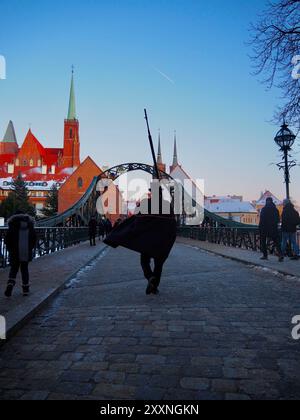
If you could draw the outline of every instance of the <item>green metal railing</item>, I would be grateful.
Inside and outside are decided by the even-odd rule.
[[[239,248],[249,249],[256,251],[260,249],[260,233],[258,227],[237,227],[233,228],[227,227],[188,227],[178,227],[178,236],[190,239],[213,243],[221,245]],[[272,245],[270,242],[270,248]]]
[[[89,236],[89,229],[84,227],[80,228],[65,228],[56,227],[52,228],[36,228],[37,238],[37,243],[34,252],[34,258],[42,257],[79,244],[88,240]],[[4,268],[9,265],[9,258],[8,251],[5,244],[5,237],[7,232],[7,228],[0,228],[0,268]]]
[[[261,247],[260,233],[259,228],[255,226],[251,227],[250,226],[244,227],[190,227],[185,226],[178,228],[178,236],[189,239],[212,243],[225,246],[239,248],[248,250],[259,251]],[[275,245],[273,241],[269,239],[268,244],[268,248],[271,253],[275,253]],[[300,230],[297,235],[299,244],[300,241]]]

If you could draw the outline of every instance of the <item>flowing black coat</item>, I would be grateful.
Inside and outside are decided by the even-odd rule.
[[[165,215],[161,214],[157,215],[147,215],[139,214],[126,220],[114,229],[106,239],[105,243],[114,248],[121,246],[126,248],[153,258],[167,258],[171,251],[176,240],[177,225],[175,217],[172,215]]]

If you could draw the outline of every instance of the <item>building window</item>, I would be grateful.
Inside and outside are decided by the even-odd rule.
[[[18,166],[20,165],[20,163],[19,159],[16,159],[15,165]]]
[[[39,158],[37,166],[40,167],[42,164],[41,160]]]
[[[34,166],[34,162],[32,158],[30,161],[30,167],[33,167]]]
[[[24,160],[23,162],[23,166],[26,167],[28,166],[27,160]]]
[[[73,137],[73,129],[70,129],[70,139],[74,138]]]
[[[80,176],[80,178],[78,178],[78,188],[83,188],[83,180]]]

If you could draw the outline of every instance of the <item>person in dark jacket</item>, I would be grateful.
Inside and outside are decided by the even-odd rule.
[[[104,221],[101,219],[99,223],[98,229],[99,235],[99,239],[100,241],[104,239],[105,235],[105,228]]]
[[[89,231],[90,245],[92,246],[96,246],[96,240],[98,224],[97,223],[96,217],[92,217],[89,222]]]
[[[294,206],[290,200],[284,200],[284,208],[282,216],[282,251],[284,256],[286,253],[288,243],[291,244],[294,255],[293,259],[298,260],[300,256],[300,252],[299,247],[297,241],[297,226],[300,225],[300,217]]]
[[[110,220],[111,219],[106,218],[104,223],[105,229],[105,235],[108,236],[111,232],[113,228],[112,223]]]
[[[29,216],[19,211],[16,215],[9,219],[8,224],[8,230],[5,241],[9,254],[11,268],[10,269],[9,278],[5,294],[6,297],[11,297],[14,288],[16,284],[16,277],[20,269],[21,271],[22,279],[23,295],[28,296],[30,291],[29,276],[29,271],[28,269],[29,263],[33,258],[33,250],[36,244],[36,235],[34,227],[34,220]]]
[[[280,241],[279,226],[280,220],[280,216],[279,212],[274,203],[272,197],[266,199],[266,205],[261,211],[259,228],[261,237],[261,246],[263,254],[262,260],[268,260],[267,242],[270,238],[274,243],[277,250],[280,263],[284,260],[281,248]]]

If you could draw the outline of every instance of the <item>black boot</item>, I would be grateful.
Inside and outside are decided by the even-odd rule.
[[[148,285],[146,291],[146,295],[150,295],[154,292],[155,288],[155,284],[156,280],[155,277],[153,277],[149,279]]]
[[[30,286],[28,285],[24,285],[22,286],[23,290],[23,296],[26,297],[30,294]]]
[[[7,287],[5,292],[5,296],[8,298],[10,298],[12,295],[12,293],[16,283],[15,280],[11,279],[8,282]]]

